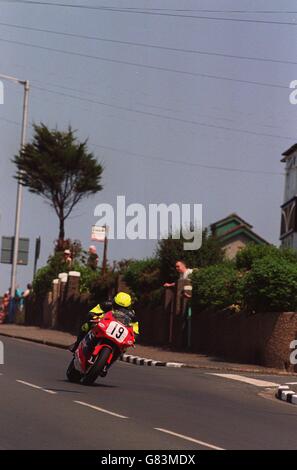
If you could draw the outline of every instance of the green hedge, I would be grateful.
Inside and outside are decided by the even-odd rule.
[[[236,306],[235,310],[244,309],[256,312],[289,311],[297,311],[297,265],[295,261],[296,253],[289,250],[282,250],[274,249],[268,255],[253,259],[250,270],[239,270],[235,264],[226,262],[218,265],[206,267],[192,274],[193,289],[193,305],[199,310],[220,310],[232,306]],[[251,264],[249,260],[245,267]],[[248,250],[248,254],[255,250]]]
[[[278,311],[296,311],[297,307],[297,264],[287,260],[285,257],[269,257],[265,257],[253,262],[252,269],[245,277],[243,281],[243,298],[246,305],[249,309],[253,309],[257,312]]]
[[[124,273],[124,279],[131,290],[135,300],[141,302],[148,302],[155,304],[161,301],[161,293],[162,291],[160,277],[160,263],[158,259],[154,258],[148,258],[141,260],[134,260],[130,261]]]
[[[290,262],[297,262],[297,254],[296,250],[291,249],[287,248],[278,248],[273,245],[258,245],[251,243],[237,253],[236,260],[236,265],[238,269],[243,269],[248,270],[252,269],[252,266],[254,262],[265,257],[276,258],[281,258],[286,260]]]
[[[193,305],[200,310],[210,309],[213,310],[220,310],[230,306],[240,304],[242,300],[241,285],[242,284],[241,273],[237,271],[235,265],[229,262],[225,262],[217,265],[209,266],[193,272],[192,276],[193,292]]]

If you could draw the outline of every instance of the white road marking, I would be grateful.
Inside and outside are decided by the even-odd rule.
[[[252,378],[239,375],[231,374],[210,373],[208,374],[220,377],[239,381],[259,387],[277,387],[280,385],[277,383],[271,382]]]
[[[287,382],[286,385],[297,385],[297,382]]]
[[[128,419],[128,417],[126,416],[121,415],[99,407],[83,402],[79,401],[74,401],[75,403],[88,407],[97,411],[105,413],[116,417],[124,419]]]
[[[57,394],[57,392],[43,388],[34,384],[30,383],[20,380],[15,380],[18,382],[22,384],[30,387],[36,389],[41,390],[47,393],[52,394]]]
[[[188,441],[193,442],[202,446],[210,448],[214,450],[225,450],[225,449],[215,446],[209,443],[204,442],[190,437],[177,433],[161,428],[154,428],[154,429],[159,431],[165,433],[175,436]]]
[[[183,363],[171,362],[167,362],[167,367],[171,367],[180,368],[184,365]]]

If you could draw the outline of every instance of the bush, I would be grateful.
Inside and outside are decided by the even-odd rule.
[[[130,261],[124,273],[124,279],[127,284],[132,291],[135,300],[142,301],[146,298],[146,301],[152,300],[158,298],[158,295],[156,291],[162,290],[161,288],[160,273],[160,264],[158,259],[154,258],[146,258],[148,259]]]
[[[287,260],[286,256],[272,257],[268,256],[253,262],[252,270],[246,275],[243,284],[243,295],[244,301],[247,307],[257,312],[274,311],[295,311],[297,308],[297,264]]]
[[[237,271],[235,265],[229,262],[219,264],[203,268],[197,271],[194,271],[192,275],[193,293],[193,305],[201,311],[207,309],[216,310],[220,310],[230,306],[240,304],[242,299],[241,292],[241,273]]]
[[[297,251],[289,248],[278,248],[272,245],[258,245],[251,243],[237,253],[236,260],[236,265],[238,269],[250,270],[254,262],[258,260],[268,256],[272,258],[280,258],[285,259],[290,262],[297,262]]]
[[[59,273],[63,272],[67,272],[68,270],[67,266],[63,259],[63,253],[57,253],[50,257],[47,265],[39,269],[36,274],[33,281],[33,291],[37,297],[42,298],[49,292],[51,288],[52,282],[57,277]]]
[[[115,284],[116,274],[109,270],[103,278],[100,270],[95,271],[76,259],[70,268],[63,260],[63,253],[59,252],[49,258],[47,265],[39,269],[36,274],[33,281],[33,290],[36,296],[42,299],[50,290],[52,285],[52,281],[58,277],[59,273],[63,272],[76,271],[80,272],[81,275],[80,280],[80,293],[91,293],[94,298],[98,298],[99,295],[102,299],[107,297],[111,286]]]
[[[95,303],[99,303],[106,300],[114,294],[118,276],[118,273],[109,269],[108,268],[104,276],[102,273],[97,271],[93,279],[91,280],[90,285],[86,285],[91,295],[90,301]]]
[[[76,271],[80,272],[81,276],[80,277],[80,292],[83,293],[89,293],[91,290],[93,285],[96,281],[97,280],[99,275],[99,271],[95,271],[91,268],[78,262],[74,262],[73,266],[71,268],[72,271]]]
[[[282,248],[282,246],[279,250],[280,254],[281,257],[289,262],[293,263],[297,263],[297,252],[295,249],[289,248]]]

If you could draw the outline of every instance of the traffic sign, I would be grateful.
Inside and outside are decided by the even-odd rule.
[[[13,256],[13,251],[14,237],[8,237],[2,236],[1,257],[1,263],[8,264],[12,264]],[[29,238],[19,238],[19,245],[17,263],[19,265],[28,265],[29,247]]]

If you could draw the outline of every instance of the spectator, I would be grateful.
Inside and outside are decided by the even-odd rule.
[[[14,296],[10,295],[8,310],[8,323],[13,323],[15,322],[15,318],[17,311],[22,305],[22,292],[17,284],[15,291]]]
[[[0,310],[0,323],[5,323],[5,322],[7,319],[8,313],[8,309],[10,297],[10,291],[7,291],[3,296],[1,305]]]
[[[27,285],[27,289],[24,291],[22,296],[24,300],[29,297],[32,291],[32,284],[28,283]]]
[[[71,267],[72,264],[72,260],[71,253],[69,249],[65,249],[63,255],[64,262],[67,264],[67,267]]]
[[[24,323],[23,319],[24,315],[24,298],[23,296],[24,292],[17,286],[15,293],[15,306],[14,319],[14,323],[18,324],[22,324]]]
[[[8,308],[10,297],[10,288],[4,295],[2,301],[3,309],[6,313],[8,312]]]
[[[176,270],[179,275],[179,279],[184,280],[189,280],[189,276],[192,274],[193,270],[193,269],[188,268],[186,262],[182,260],[177,260],[175,266]],[[162,286],[167,287],[174,287],[176,283],[174,282],[172,283],[166,283]]]
[[[23,292],[22,297],[23,306],[22,311],[21,321],[24,325],[25,324],[28,319],[28,313],[30,310],[30,300],[32,292],[32,284],[28,282],[26,290]]]
[[[190,343],[191,314],[190,306],[189,302],[192,296],[192,286],[190,282],[190,276],[194,270],[189,268],[184,260],[177,260],[175,266],[176,271],[179,275],[179,281],[189,281],[183,285],[183,290],[180,292],[181,298],[180,297],[181,302],[178,302],[179,308],[179,314],[181,314],[182,321],[181,324],[181,348],[189,347]],[[166,288],[172,288],[176,285],[176,281],[171,283],[165,283],[164,286]],[[175,298],[175,294],[173,291],[170,295],[172,296],[171,305],[174,305]]]
[[[88,252],[89,256],[88,257],[87,264],[89,267],[95,271],[97,269],[98,265],[99,258],[97,254],[96,247],[93,245],[92,244],[89,248]]]

